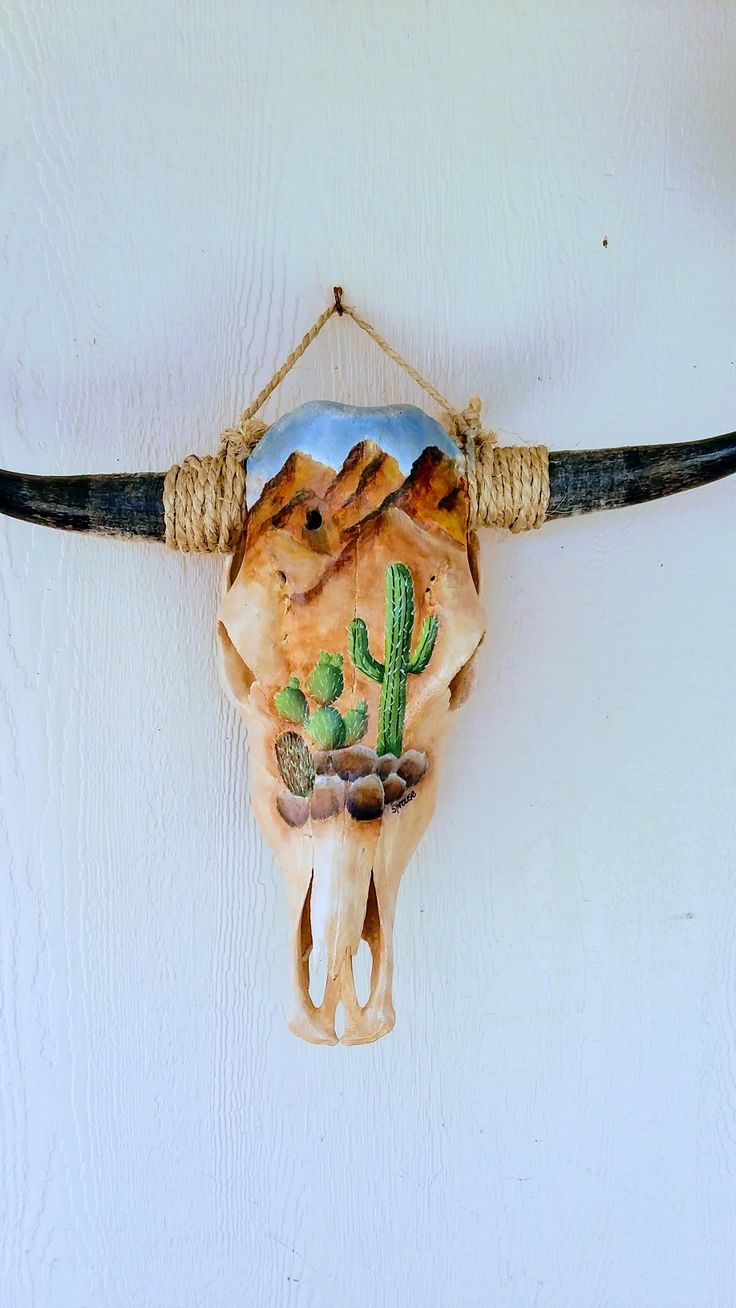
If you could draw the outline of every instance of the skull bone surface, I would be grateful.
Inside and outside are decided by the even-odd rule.
[[[269,430],[248,460],[248,526],[243,550],[228,567],[219,624],[222,673],[248,727],[252,802],[258,820],[284,874],[288,902],[290,945],[289,1025],[298,1036],[315,1043],[335,1043],[338,1005],[344,1016],[343,1043],[371,1042],[392,1029],[393,920],[400,878],[436,804],[440,753],[450,710],[461,698],[469,662],[484,632],[461,461],[456,446],[436,422],[415,407],[357,408],[312,402],[281,419]],[[352,963],[363,939],[372,953],[370,992],[364,1004],[357,997]],[[324,979],[323,993],[315,994],[317,962]]]

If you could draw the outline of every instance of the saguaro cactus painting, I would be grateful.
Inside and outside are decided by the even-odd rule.
[[[385,661],[381,664],[370,655],[366,623],[360,618],[353,619],[349,627],[350,652],[354,666],[372,680],[382,685],[379,714],[378,754],[400,756],[402,750],[408,674],[419,674],[424,671],[431,657],[438,631],[438,618],[434,615],[426,616],[422,625],[416,651],[412,656],[410,650],[414,619],[414,599],[412,578],[408,567],[402,563],[392,563],[386,570]]]

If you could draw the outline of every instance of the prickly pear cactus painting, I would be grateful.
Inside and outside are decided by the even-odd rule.
[[[469,663],[484,631],[473,536],[468,534],[466,491],[456,447],[438,423],[414,408],[357,409],[322,403],[307,405],[274,424],[248,460],[248,527],[242,555],[233,559],[226,578],[219,627],[223,674],[249,728],[252,804],[285,877],[289,913],[290,959],[289,1022],[299,1036],[317,1043],[362,1043],[377,1039],[392,1028],[393,920],[400,877],[435,808],[443,742],[451,713],[467,691]],[[352,963],[363,939],[372,953],[370,991],[362,1003],[356,993]]]

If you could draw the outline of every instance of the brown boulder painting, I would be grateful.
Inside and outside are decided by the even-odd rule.
[[[484,620],[468,558],[467,503],[460,467],[449,439],[436,423],[437,444],[427,444],[403,473],[398,456],[370,436],[352,443],[336,467],[321,461],[310,438],[325,406],[305,406],[309,419],[295,432],[305,445],[287,453],[280,468],[265,481],[250,511],[243,557],[233,560],[219,618],[224,672],[248,725],[254,809],[286,878],[292,937],[290,1025],[303,1039],[333,1044],[338,1003],[344,1010],[343,1043],[365,1043],[392,1029],[392,928],[398,881],[435,805],[440,746],[462,674],[483,634]],[[370,997],[361,1007],[356,996],[351,962],[363,938],[373,954]],[[310,996],[310,955],[314,949],[327,964],[324,996]],[[400,440],[403,410],[346,410],[347,415],[391,415]],[[276,423],[261,444],[278,434]]]

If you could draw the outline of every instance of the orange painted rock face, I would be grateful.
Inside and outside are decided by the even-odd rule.
[[[337,1006],[343,1006],[343,1043],[371,1042],[392,1028],[392,927],[400,877],[434,809],[441,749],[450,710],[461,697],[466,668],[485,630],[467,528],[467,498],[456,447],[438,424],[414,407],[358,409],[322,403],[306,405],[274,424],[248,462],[249,519],[244,551],[228,569],[219,623],[223,674],[249,728],[253,808],[286,879],[291,950],[289,1020],[295,1033],[312,1042],[335,1043]],[[364,1004],[356,996],[352,963],[362,938],[373,953],[370,992]],[[316,994],[315,963],[325,978]]]

